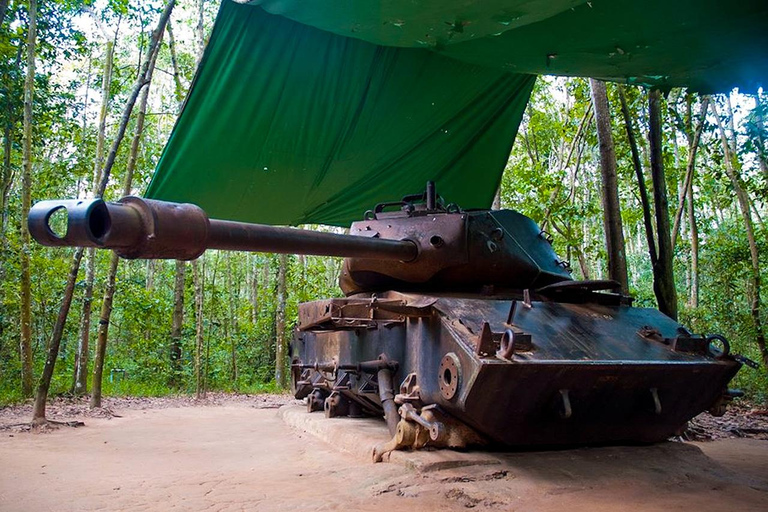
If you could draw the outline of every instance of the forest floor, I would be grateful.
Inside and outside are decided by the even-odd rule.
[[[149,399],[141,398],[106,399],[104,411],[90,412],[84,400],[56,399],[47,410],[50,419],[85,421],[84,428],[61,427],[30,431],[25,424],[32,412],[29,405],[0,408],[0,510],[303,510],[385,509],[440,511],[475,509],[540,511],[566,508],[572,511],[690,509],[701,511],[728,510],[768,510],[768,441],[765,434],[768,418],[764,411],[741,407],[721,419],[699,416],[690,435],[708,442],[671,442],[648,446],[625,446],[508,454],[502,464],[447,469],[418,473],[395,463],[373,464],[344,452],[308,434],[288,428],[277,415],[276,406],[298,403],[285,395],[233,395],[211,394],[203,401],[185,397]]]

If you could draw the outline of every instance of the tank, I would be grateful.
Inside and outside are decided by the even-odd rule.
[[[726,337],[695,334],[655,309],[635,307],[615,281],[579,281],[572,279],[569,265],[555,255],[550,238],[533,220],[513,210],[465,210],[441,200],[430,182],[425,192],[378,205],[352,226],[346,235],[211,219],[198,206],[127,197],[113,203],[96,200],[41,201],[32,208],[28,219],[31,235],[43,245],[113,248],[123,258],[195,259],[207,249],[345,256],[339,284],[345,296],[300,304],[297,325],[291,344],[291,388],[296,398],[305,399],[308,412],[323,411],[326,416],[384,417],[393,438],[374,449],[374,461],[393,449],[491,444],[512,447],[658,442],[679,433],[690,419],[704,410],[719,416],[737,392],[727,387],[746,359],[732,354]],[[67,230],[59,237],[50,226],[52,215],[63,208],[67,213]]]

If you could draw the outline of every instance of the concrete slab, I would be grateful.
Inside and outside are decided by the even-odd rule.
[[[388,462],[395,463],[420,473],[427,473],[460,468],[491,466],[495,472],[529,475],[533,478],[587,480],[620,475],[646,479],[650,475],[669,473],[669,479],[682,475],[686,478],[696,474],[708,478],[715,477],[720,485],[726,482],[730,485],[743,485],[760,492],[768,492],[768,477],[765,473],[765,459],[746,456],[747,452],[762,453],[768,448],[768,441],[734,439],[732,443],[690,443],[668,442],[644,446],[620,446],[586,447],[556,450],[499,452],[440,450],[396,451],[391,453]],[[385,422],[374,418],[326,418],[322,412],[307,413],[305,406],[287,405],[278,409],[278,415],[287,424],[362,460],[371,461],[373,446],[390,439]]]
[[[372,453],[375,445],[388,441],[391,437],[384,421],[374,418],[326,418],[322,412],[307,413],[305,406],[287,405],[278,409],[278,415],[288,425],[301,431],[306,432],[335,447],[363,460],[372,461]],[[434,450],[422,450],[418,451],[395,451],[390,454],[389,462],[397,463],[419,472],[426,472],[470,466],[484,466],[501,464],[502,460],[497,454],[475,451]]]

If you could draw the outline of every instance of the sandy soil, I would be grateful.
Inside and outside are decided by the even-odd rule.
[[[255,395],[217,392],[210,392],[199,399],[192,395],[175,395],[159,397],[104,397],[101,408],[91,410],[88,396],[61,396],[50,399],[46,407],[46,417],[50,420],[62,422],[81,422],[89,418],[110,418],[121,417],[121,412],[127,410],[141,410],[231,405],[243,405],[256,408],[278,408],[283,405],[302,403],[288,394],[259,394]],[[0,431],[31,431],[30,419],[32,418],[33,404],[31,400],[19,405],[0,407]]]
[[[734,438],[702,443],[667,443],[646,447],[617,447],[509,454],[502,465],[462,468],[418,474],[395,464],[373,464],[344,453],[313,437],[287,428],[273,408],[287,398],[250,397],[233,400],[224,399],[204,407],[168,407],[111,408],[119,417],[85,417],[86,427],[53,429],[44,434],[13,430],[0,431],[0,511],[34,510],[337,510],[348,509],[446,511],[471,508],[495,510],[698,510],[768,510],[768,440]]]

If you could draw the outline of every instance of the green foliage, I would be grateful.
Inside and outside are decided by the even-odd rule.
[[[41,4],[35,100],[33,201],[56,197],[86,197],[92,186],[105,40],[117,31],[114,72],[107,121],[107,148],[111,143],[125,101],[135,81],[140,57],[162,3],[109,0],[97,13],[93,0],[59,0]],[[576,277],[606,278],[606,270],[598,150],[587,80],[545,78],[538,80],[502,180],[501,203],[546,223],[558,253],[571,262]],[[733,188],[724,171],[724,153],[711,113],[706,120],[693,183],[695,216],[699,230],[699,307],[691,307],[691,246],[689,221],[684,216],[674,258],[682,321],[696,332],[725,334],[731,341],[734,351],[759,361],[750,306],[753,295],[749,249]],[[179,370],[171,362],[175,263],[119,262],[104,378],[104,394],[152,396],[195,392],[195,345],[196,323],[192,270],[187,265]],[[208,252],[201,260],[204,292],[202,369],[207,390],[274,391],[278,256]],[[25,73],[26,3],[11,1],[0,34],[0,134],[3,140],[0,176],[9,178],[0,236],[0,405],[20,401],[19,314],[20,193],[22,94]],[[638,190],[616,84],[608,84],[619,179],[619,190],[632,296],[637,306],[655,307],[656,300]],[[733,95],[734,136],[745,186],[753,201],[762,269],[768,264],[768,238],[763,225],[768,174],[765,168],[767,103],[764,96]],[[36,377],[41,373],[47,344],[59,309],[73,251],[49,249],[32,244],[33,351]],[[134,180],[136,194],[145,189],[179,109],[167,37],[159,55]],[[675,214],[689,151],[687,139],[699,119],[700,98],[676,89],[666,98],[663,139],[671,217]],[[287,260],[286,330],[290,338],[300,302],[341,295],[337,285],[340,259],[290,256]],[[197,3],[180,3],[172,16],[181,88],[190,86],[198,55],[196,35]],[[51,388],[52,396],[70,392],[85,278],[81,269]],[[649,191],[646,90],[624,87]],[[109,264],[109,254],[97,252],[91,331],[93,349]],[[108,199],[120,196],[135,122],[133,115],[105,195]],[[735,382],[756,399],[768,398],[766,371],[744,369]],[[217,5],[206,3],[204,26],[209,28]],[[721,112],[731,118],[725,98],[714,98]]]
[[[579,121],[590,102],[587,80],[541,78],[537,83],[503,178],[501,193],[502,206],[519,210],[542,223],[549,212],[547,229],[554,231],[556,251],[571,261],[576,277],[607,278],[602,215],[599,163],[594,126],[591,122],[575,156],[566,166],[567,152],[577,132]],[[753,295],[749,247],[733,189],[724,171],[723,148],[712,116],[706,120],[693,183],[696,222],[699,230],[699,307],[690,307],[691,271],[691,246],[687,216],[685,210],[676,249],[675,272],[681,309],[680,320],[695,332],[723,334],[729,338],[734,351],[760,362],[750,305]],[[656,307],[652,273],[642,217],[642,209],[624,121],[619,105],[617,85],[608,84],[619,179],[619,191],[630,281],[630,292],[638,307]],[[692,134],[699,117],[700,99],[678,90],[668,95],[666,108],[670,115],[664,120],[664,162],[669,193],[670,218],[674,218],[689,152],[685,132]],[[735,116],[744,120],[736,126],[737,152],[745,164],[743,178],[750,194],[757,199],[765,198],[768,174],[760,171],[760,156],[765,154],[764,98],[736,96]],[[647,95],[642,89],[625,87],[625,92],[633,120],[649,194],[652,190],[649,175],[647,139]],[[768,395],[768,378],[765,369],[755,370],[744,368],[735,382],[756,399],[765,400]],[[755,215],[762,269],[768,264],[766,233],[761,220]],[[758,200],[753,204],[758,215],[764,215],[764,204]],[[584,255],[586,276],[578,262],[578,252]],[[722,98],[715,98],[722,113],[727,107]]]

